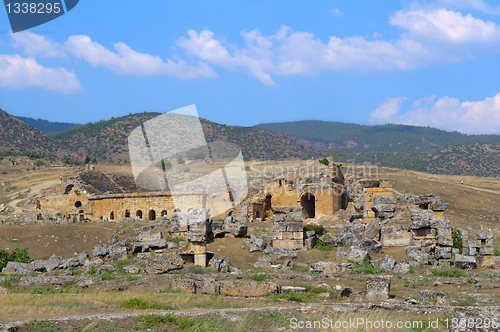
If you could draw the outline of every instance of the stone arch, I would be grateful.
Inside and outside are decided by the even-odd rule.
[[[164,217],[166,217],[168,212],[166,211],[168,210],[162,210],[161,212],[161,216]]]
[[[303,218],[315,218],[315,195],[309,192],[305,192],[301,197],[300,203],[301,203],[303,214]]]
[[[236,214],[236,210],[234,209],[232,209],[228,211],[227,216],[237,215]]]
[[[140,217],[138,218],[142,219],[142,215],[143,215],[141,210],[138,210],[136,213],[136,217]]]
[[[72,184],[68,184],[70,185],[67,185],[65,189],[64,194],[69,194],[69,192],[73,189],[74,185]]]
[[[74,204],[75,207],[78,208],[82,206],[82,205],[81,201],[76,201]]]
[[[110,220],[114,220],[115,219],[114,212],[113,210],[111,213],[110,211]]]
[[[155,210],[150,210],[149,213],[149,220],[155,220],[156,218],[156,214]]]

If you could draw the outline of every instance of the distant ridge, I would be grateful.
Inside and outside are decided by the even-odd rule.
[[[341,149],[370,152],[417,152],[432,153],[448,145],[485,144],[500,144],[500,135],[467,135],[456,132],[449,132],[433,128],[391,124],[371,126],[347,123],[313,120],[302,121],[258,124],[256,127],[274,131],[294,137],[307,144],[321,151]]]
[[[39,127],[42,125],[50,129],[61,129],[65,126],[73,126],[63,132],[55,135],[50,135],[5,112],[0,110],[0,151],[25,152],[33,152],[42,153],[47,157],[83,162],[87,157],[101,161],[125,161],[129,159],[127,142],[128,136],[137,126],[161,114],[162,113],[138,113],[82,125],[54,123],[49,121],[29,119],[34,121]],[[204,119],[200,119],[208,142],[217,141],[225,141],[234,143],[241,147],[245,160],[253,160],[308,159],[324,157],[323,153],[286,135],[258,128],[230,126],[215,123]]]
[[[39,119],[35,119],[28,117],[17,116],[17,118],[23,121],[42,132],[50,134],[56,134],[61,133],[79,125],[80,124],[73,123],[51,122],[47,120]]]

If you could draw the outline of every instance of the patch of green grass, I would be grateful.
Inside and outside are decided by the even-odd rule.
[[[24,327],[29,331],[36,332],[55,332],[64,331],[63,328],[54,323],[46,321],[42,321],[42,322],[38,321],[34,321],[34,322],[26,324]]]
[[[314,247],[314,249],[317,249],[323,251],[333,251],[335,247],[334,247],[331,245],[326,245],[320,241],[317,241]]]
[[[258,282],[260,282],[264,281],[268,279],[272,279],[273,278],[266,275],[260,274],[259,275],[255,275],[248,278],[248,279]]]
[[[164,304],[150,303],[142,299],[136,298],[134,297],[130,299],[125,301],[120,304],[120,307],[125,308],[149,309],[155,309],[172,310],[177,309],[173,306],[168,304]]]
[[[294,265],[290,270],[294,272],[301,273],[307,273],[309,271],[309,267],[299,267],[301,266]]]
[[[172,271],[168,271],[167,274],[184,274],[188,273],[188,272],[181,270],[174,270]]]
[[[361,264],[356,264],[354,268],[350,273],[351,274],[380,274],[380,270],[372,265],[370,265],[372,264],[368,261]]]
[[[413,267],[415,266],[410,265],[408,273],[411,274],[415,274],[416,272],[415,268]]]
[[[170,238],[172,239],[167,239],[167,242],[172,242],[178,244],[183,241],[186,241],[186,239],[182,238]]]
[[[295,292],[288,292],[290,293],[282,294],[277,294],[269,296],[268,298],[273,299],[285,299],[289,301],[298,302],[308,302],[312,301],[305,296],[306,295],[299,294]]]
[[[431,271],[434,276],[447,277],[465,277],[465,274],[460,270],[455,270],[451,269],[443,270],[432,269]]]
[[[15,277],[11,277],[5,280],[0,283],[0,286],[7,288],[11,288],[13,283],[17,281],[17,278]]]
[[[209,274],[212,272],[208,269],[207,269],[200,267],[194,267],[190,268],[190,270],[191,273],[200,274]]]
[[[494,249],[494,256],[500,256],[500,248],[496,247]]]
[[[137,322],[144,326],[150,328],[165,324],[178,326],[181,330],[196,331],[235,331],[234,325],[228,322],[223,322],[213,317],[196,318],[187,316],[177,316],[170,314],[164,315],[142,315],[137,318]],[[168,331],[169,329],[164,330]]]

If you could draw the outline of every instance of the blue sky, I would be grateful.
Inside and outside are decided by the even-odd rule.
[[[144,111],[164,112],[195,103],[200,116],[215,122],[233,125],[251,126],[257,123],[314,119],[370,124],[400,123],[432,127],[472,134],[492,133],[500,135],[500,9],[493,1],[471,0],[397,1],[247,1],[239,0],[217,1],[87,1],[81,2],[70,12],[55,20],[27,31],[12,34],[5,10],[0,10],[0,108],[12,114],[56,121],[84,123]]]

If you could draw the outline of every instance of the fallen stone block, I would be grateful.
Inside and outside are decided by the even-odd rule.
[[[201,287],[197,288],[197,293],[215,295],[219,295],[220,293],[220,285],[215,279],[211,278],[204,278],[202,282]]]
[[[359,249],[353,249],[342,247],[338,247],[336,257],[341,259],[353,261],[354,262],[360,264],[366,261],[370,260],[370,256],[367,251]]]
[[[229,271],[229,258],[226,256],[223,256],[219,257],[213,257],[210,261],[211,266],[214,270],[226,273],[227,272]]]
[[[24,274],[24,272],[28,264],[26,263],[13,262],[9,261],[6,266],[2,269],[2,273],[9,273]]]
[[[311,264],[310,269],[311,271],[316,272],[321,272],[327,274],[335,273],[338,272],[338,266],[336,263],[330,262],[318,262]]]
[[[306,288],[302,287],[286,286],[282,286],[281,289],[281,294],[286,294],[292,292],[294,292],[298,294],[305,294],[306,292]]]
[[[435,250],[435,258],[439,260],[444,259],[451,259],[452,257],[452,248],[450,247],[436,247]]]
[[[287,248],[283,248],[267,247],[263,252],[268,255],[270,255],[276,260],[283,260],[287,258],[292,259],[297,257],[297,251]]]
[[[193,232],[189,231],[186,236],[186,240],[192,242],[206,242],[206,233],[200,232]]]
[[[424,290],[420,290],[418,291],[419,301],[420,303],[425,305],[429,304],[433,304],[435,301],[438,305],[442,305],[446,304],[446,293],[441,291]]]
[[[175,290],[180,290],[191,294],[195,294],[197,291],[196,285],[195,281],[189,278],[176,278],[175,280],[174,278],[170,284],[170,287]]]
[[[366,251],[370,255],[374,255],[382,252],[382,245],[380,242],[370,239],[361,239],[363,240],[359,240],[354,243],[354,248]]]
[[[408,247],[405,249],[406,253],[406,262],[413,266],[418,266],[421,264],[427,265],[429,264],[430,252],[430,248],[426,247],[416,247],[412,246],[414,247]]]
[[[274,282],[261,282],[247,281],[238,280],[234,281],[220,281],[220,295],[223,296],[250,297],[262,297],[277,294],[278,290],[278,285]]]
[[[246,235],[247,233],[247,226],[237,223],[229,223],[231,224],[226,224],[224,225],[224,229],[226,232],[231,234],[235,236],[236,237],[242,237]]]
[[[259,238],[255,240],[252,243],[250,250],[250,252],[261,251],[263,251],[266,247],[267,246],[265,241],[263,239],[259,239]]]
[[[370,300],[385,300],[389,298],[391,278],[388,276],[368,276],[367,281],[366,298]]]
[[[184,255],[197,255],[206,254],[206,245],[205,243],[201,243],[195,242],[197,243],[186,241],[181,241],[179,244],[179,248],[178,250],[179,254]]]
[[[476,269],[477,265],[476,259],[474,257],[456,254],[455,253],[454,263],[454,267],[458,269],[466,269],[470,268],[472,269]]]
[[[396,260],[393,256],[384,255],[383,257],[377,260],[372,260],[371,263],[373,266],[384,272],[388,272],[392,271],[396,264]]]
[[[93,256],[103,258],[109,254],[109,249],[107,245],[99,245],[93,248]]]
[[[380,237],[382,246],[385,247],[395,247],[406,246],[410,245],[411,239],[411,234],[409,230],[408,226],[400,225],[402,226],[386,226],[381,228],[381,233]]]
[[[158,259],[151,261],[146,262],[144,269],[145,273],[153,275],[166,273],[170,271],[182,269],[184,265],[181,256],[177,254],[170,254],[170,255],[162,257]]]
[[[139,268],[133,265],[128,265],[124,267],[123,266],[123,270],[127,273],[134,274],[138,274],[140,270]]]
[[[119,247],[114,249],[109,252],[109,257],[112,261],[117,262],[115,261],[127,259],[127,248],[125,247]]]

